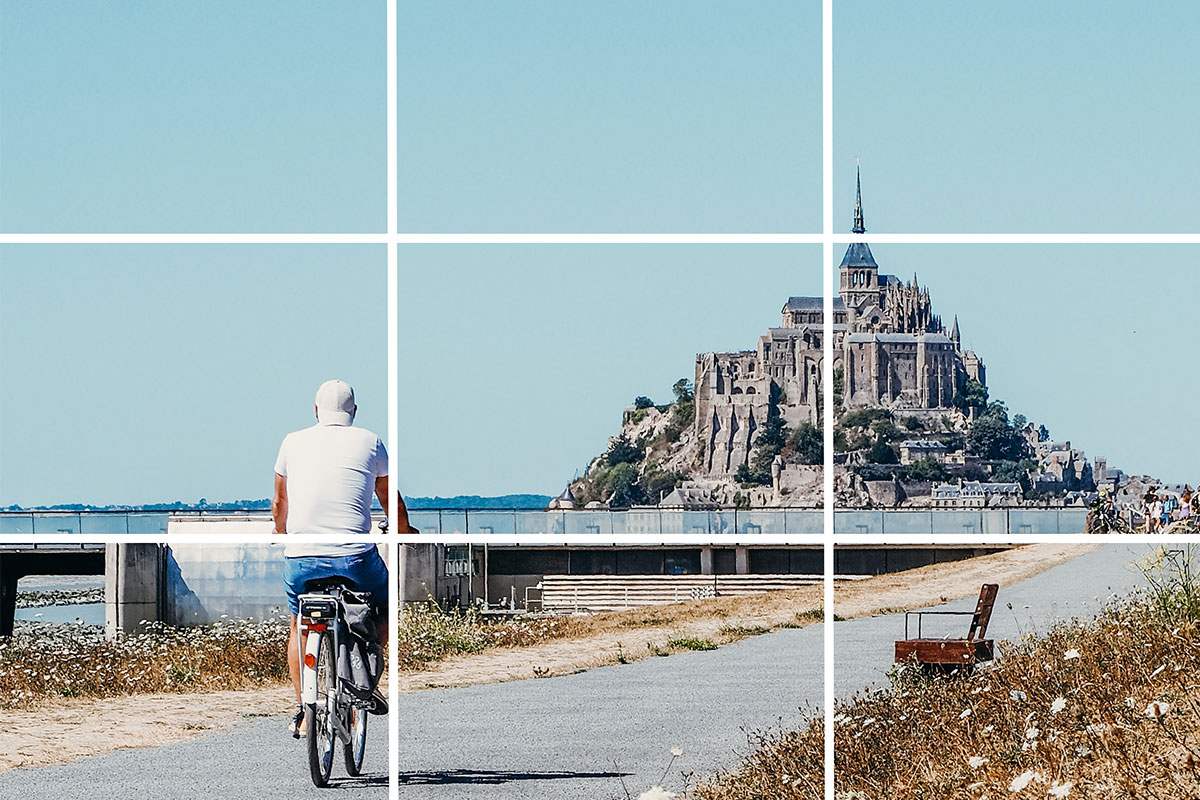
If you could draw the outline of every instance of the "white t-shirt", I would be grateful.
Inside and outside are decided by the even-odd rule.
[[[350,426],[319,423],[311,427],[288,434],[281,445],[274,470],[279,475],[287,478],[288,511],[286,525],[287,533],[350,535],[371,533],[370,511],[376,478],[388,475],[388,458],[383,444],[378,436],[367,430]],[[344,556],[366,551],[375,547],[372,542],[359,543],[300,543],[286,545],[286,557],[309,556]]]

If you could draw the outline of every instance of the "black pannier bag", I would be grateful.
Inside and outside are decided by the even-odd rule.
[[[379,643],[378,618],[375,607],[367,601],[366,594],[350,590],[343,590],[340,599],[346,629],[340,639],[338,663],[339,679],[350,692],[361,699],[369,699],[382,676],[384,668],[383,650]]]

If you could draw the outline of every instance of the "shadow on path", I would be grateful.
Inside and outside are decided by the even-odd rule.
[[[521,781],[542,781],[566,779],[584,779],[595,778],[608,779],[629,777],[634,773],[616,772],[586,772],[564,771],[536,772],[510,771],[454,770],[449,771],[401,773],[398,777],[398,782],[401,786],[408,785],[474,784],[483,785],[498,785]]]
[[[333,789],[366,788],[378,786],[387,787],[389,783],[387,773],[378,773],[376,774],[366,774],[355,777],[331,777],[328,788]]]

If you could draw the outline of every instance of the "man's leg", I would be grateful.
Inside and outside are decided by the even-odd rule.
[[[287,647],[287,657],[289,672],[295,692],[297,703],[300,704],[301,696],[300,649],[300,640],[297,622],[297,615],[293,614],[290,617],[290,630]]]

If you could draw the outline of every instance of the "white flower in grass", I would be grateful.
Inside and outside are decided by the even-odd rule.
[[[1064,710],[1067,704],[1065,698],[1060,696],[1055,699],[1050,706],[1050,710],[1052,714],[1056,714]]]
[[[1065,660],[1069,660],[1078,659],[1080,656],[1079,650],[1073,648],[1065,651],[1063,658]]]
[[[1036,739],[1040,734],[1040,730],[1035,726],[1028,728],[1025,732],[1025,737],[1030,740]]]
[[[1032,770],[1027,770],[1020,775],[1013,779],[1009,786],[1009,791],[1014,793],[1024,790],[1034,779],[1040,779],[1040,775]]]
[[[1168,714],[1170,710],[1170,704],[1165,701],[1152,701],[1146,708],[1143,713],[1147,718],[1160,720]]]
[[[972,708],[966,708],[960,713],[959,718],[960,720],[964,720],[971,716],[972,712]]]
[[[1057,798],[1064,798],[1068,797],[1074,784],[1070,781],[1060,783],[1054,782],[1048,792],[1049,796]]]
[[[684,754],[683,748],[675,747],[670,750],[672,756],[679,757]]]
[[[1027,695],[1024,691],[1016,690],[1010,690],[1009,694],[1011,699],[1015,701],[1022,702],[1027,701]]]
[[[660,786],[656,785],[639,795],[638,800],[676,800],[679,796],[675,793],[671,792]]]
[[[987,763],[988,759],[978,756],[973,756],[968,759],[968,765],[973,769],[977,769]]]

